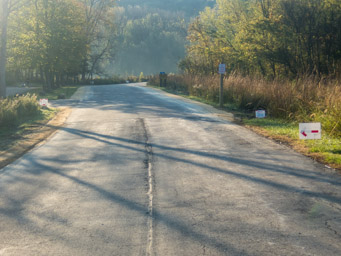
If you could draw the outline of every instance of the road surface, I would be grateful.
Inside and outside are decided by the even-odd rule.
[[[59,102],[74,108],[64,128],[43,144],[0,171],[0,255],[212,255],[341,255],[341,177],[333,171],[289,149],[261,137],[227,120],[210,108],[137,84],[125,85],[82,87],[73,99]]]

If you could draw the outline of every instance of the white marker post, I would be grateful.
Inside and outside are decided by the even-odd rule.
[[[321,139],[322,133],[321,127],[321,123],[300,123],[299,126],[299,138],[303,140],[316,140]]]
[[[220,88],[219,101],[219,105],[222,109],[223,105],[223,89],[224,75],[226,72],[226,65],[224,64],[219,64],[219,68],[220,80]]]

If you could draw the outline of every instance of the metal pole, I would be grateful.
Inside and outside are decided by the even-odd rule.
[[[224,78],[224,74],[220,74],[220,88],[219,101],[219,105],[222,109],[223,105],[223,88]]]

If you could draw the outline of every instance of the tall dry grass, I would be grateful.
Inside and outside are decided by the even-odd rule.
[[[282,80],[268,81],[261,78],[244,77],[238,74],[232,74],[224,79],[224,103],[230,102],[240,109],[251,111],[261,108],[267,110],[268,115],[275,118],[281,118],[301,122],[312,121],[321,122],[325,131],[336,136],[341,136],[341,84],[339,80],[327,78],[322,79],[306,76],[294,81]],[[213,102],[219,102],[219,89],[220,79],[218,75],[214,76],[168,75],[167,88],[175,90]],[[149,82],[153,84],[158,84],[158,78],[154,77]]]
[[[28,94],[23,96],[19,96],[12,98],[0,99],[0,128],[7,128],[15,126],[26,120],[28,120],[33,117],[40,113],[40,106],[37,100],[37,96]]]

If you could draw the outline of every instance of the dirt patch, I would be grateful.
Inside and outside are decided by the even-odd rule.
[[[0,169],[6,166],[19,158],[37,145],[43,142],[57,131],[61,127],[62,127],[71,112],[71,108],[60,108],[58,112],[55,117],[51,120],[44,124],[38,124],[33,126],[18,139],[13,141],[9,147],[4,150],[0,150]]]

